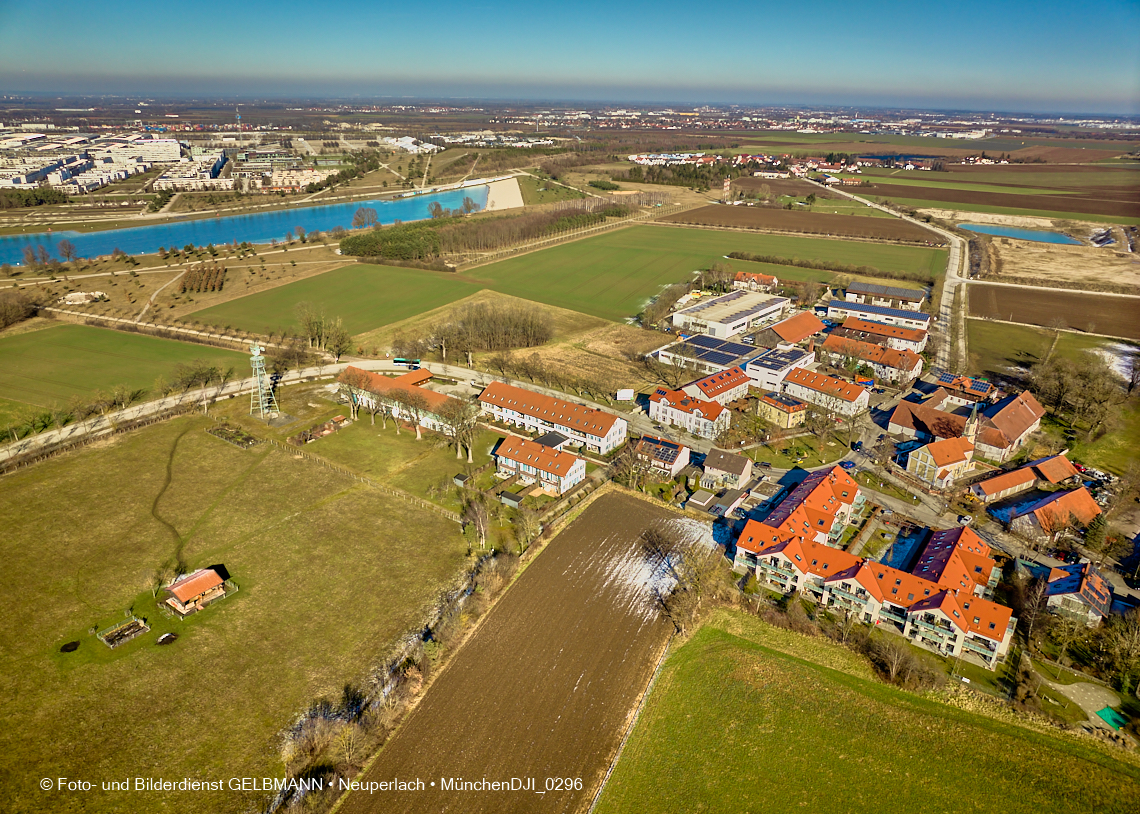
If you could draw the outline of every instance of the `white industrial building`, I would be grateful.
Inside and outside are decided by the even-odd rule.
[[[788,299],[757,292],[739,290],[707,299],[672,313],[672,322],[675,330],[706,334],[718,339],[725,339],[778,320],[783,314],[789,303]]]
[[[783,382],[790,372],[798,368],[805,368],[815,362],[816,356],[814,350],[807,350],[789,345],[781,345],[766,351],[750,359],[743,368],[751,380],[751,385],[765,393],[780,390]]]

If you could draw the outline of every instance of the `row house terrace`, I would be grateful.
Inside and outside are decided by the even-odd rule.
[[[543,490],[555,495],[562,495],[584,479],[586,471],[584,459],[554,447],[550,447],[528,439],[511,436],[502,441],[494,454],[499,474],[506,477],[517,475],[525,482],[537,482]]]
[[[607,454],[623,444],[627,436],[627,421],[604,411],[548,396],[500,382],[491,382],[478,397],[482,410],[501,422],[537,432],[557,432],[568,437],[572,443],[599,454]]]

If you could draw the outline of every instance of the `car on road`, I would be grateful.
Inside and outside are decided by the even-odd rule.
[[[856,467],[856,463],[852,461],[841,461],[839,465],[842,468],[849,471],[854,469]]]
[[[765,468],[771,468],[772,466],[773,465],[769,462],[759,462],[756,464],[758,467]]]
[[[852,444],[852,450],[857,451],[861,450],[863,447],[863,441],[857,441]]]

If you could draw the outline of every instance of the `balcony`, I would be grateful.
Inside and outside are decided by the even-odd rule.
[[[865,592],[861,595],[857,593],[851,593],[833,585],[828,587],[831,593],[837,595],[861,606],[866,603],[869,597]]]
[[[994,657],[996,650],[996,645],[978,639],[968,638],[965,641],[965,648],[980,654],[990,659]]]
[[[791,567],[774,565],[769,562],[762,562],[761,566],[765,571],[778,573],[779,574],[788,577],[794,576],[794,571]]]
[[[911,619],[911,625],[920,629],[934,632],[941,636],[953,638],[956,636],[955,631],[948,626],[938,625],[931,623],[921,619]]]

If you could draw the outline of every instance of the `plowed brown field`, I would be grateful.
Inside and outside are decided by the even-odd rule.
[[[857,187],[857,194],[879,196],[892,199],[915,200],[980,205],[1049,212],[1070,212],[1080,214],[1140,218],[1140,205],[1129,190],[1109,188],[1088,190],[1071,194],[1050,195],[1012,194],[876,183],[871,186]]]
[[[916,243],[943,243],[937,235],[909,222],[897,219],[806,212],[760,207],[712,205],[662,218],[662,222],[668,222],[736,228],[763,229],[810,234],[889,240]]]
[[[658,614],[637,540],[641,530],[658,523],[687,523],[661,508],[626,495],[603,494],[531,564],[427,692],[422,702],[359,780],[363,783],[422,779],[425,791],[354,793],[340,810],[348,814],[408,812],[574,812],[586,809],[624,732],[624,726],[673,627]],[[515,791],[442,791],[442,779],[507,781],[518,777],[526,788]],[[546,791],[548,778],[581,778],[581,789]]]
[[[1140,340],[1140,298],[1099,294],[1074,293],[999,285],[971,284],[969,288],[970,315],[1048,327],[1053,327],[1056,319],[1062,319],[1070,329]]]

